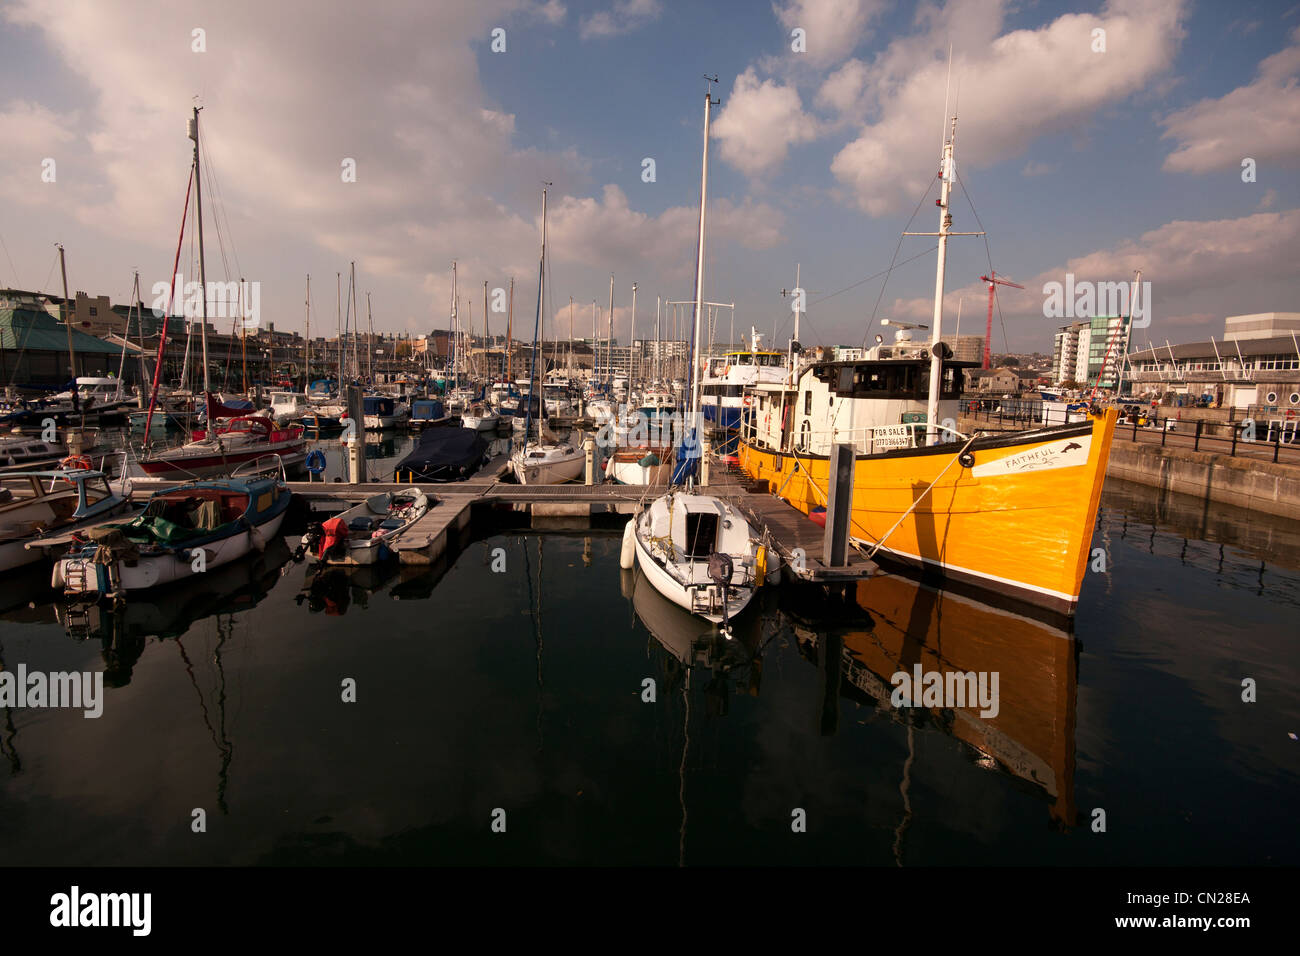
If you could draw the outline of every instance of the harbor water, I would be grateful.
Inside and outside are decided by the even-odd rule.
[[[1108,481],[1078,616],[1068,628],[888,574],[836,594],[791,582],[765,589],[724,642],[619,565],[620,523],[573,532],[533,531],[519,513],[476,513],[469,535],[438,565],[317,570],[292,558],[293,532],[253,559],[214,570],[178,587],[130,596],[124,605],[68,613],[47,588],[48,569],[8,577],[0,586],[0,662],[6,670],[104,672],[102,714],[88,719],[79,709],[0,709],[0,864],[407,864],[910,865],[945,864],[1296,864],[1300,840],[1290,818],[1298,787],[1300,527]],[[918,668],[998,675],[996,708],[890,705],[894,677]],[[410,439],[379,440],[367,464],[392,466]]]

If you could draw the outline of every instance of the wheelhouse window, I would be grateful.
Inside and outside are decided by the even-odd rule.
[[[831,386],[837,395],[844,398],[876,398],[924,400],[928,398],[930,367],[928,363],[917,361],[897,362],[859,362],[857,363],[829,366],[818,372],[818,377]],[[941,391],[944,398],[958,398],[958,383],[959,367],[944,365]]]
[[[96,479],[89,479],[84,482],[86,504],[91,505],[111,497],[112,492],[105,478],[101,477]]]

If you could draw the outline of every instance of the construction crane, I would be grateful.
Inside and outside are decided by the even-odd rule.
[[[1022,290],[1026,287],[1001,277],[994,271],[990,275],[981,276],[981,281],[988,283],[989,292],[988,307],[982,369],[990,369],[990,351],[993,309],[996,285],[1004,285]]]

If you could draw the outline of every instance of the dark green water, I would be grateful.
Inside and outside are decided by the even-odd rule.
[[[1109,485],[1094,545],[1107,553],[1107,571],[1090,574],[1073,633],[893,576],[866,582],[846,601],[789,585],[766,589],[729,646],[712,646],[696,623],[618,567],[619,532],[543,533],[489,527],[446,567],[334,573],[310,586],[308,566],[291,562],[288,547],[83,620],[62,621],[42,590],[45,570],[0,585],[0,659],[8,670],[107,670],[103,717],[88,720],[74,710],[0,709],[0,864],[863,864],[867,865],[1298,863],[1296,826],[1300,662],[1295,624],[1300,606],[1300,537],[1293,526],[1183,501],[1153,501],[1149,489]],[[889,674],[916,664],[1000,672],[1000,714],[985,721],[968,710],[891,708]],[[1258,703],[1241,701],[1243,677],[1257,681]],[[206,833],[191,831],[194,809],[206,811]],[[341,700],[344,679],[356,681],[356,703]],[[492,570],[495,548],[504,549],[505,571]],[[495,810],[504,810],[505,832],[492,831]],[[645,680],[654,680],[655,702],[642,700]],[[1105,832],[1094,832],[1095,810],[1105,810]]]

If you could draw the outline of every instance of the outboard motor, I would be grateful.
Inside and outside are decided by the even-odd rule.
[[[313,522],[309,524],[300,541],[299,547],[294,552],[293,557],[296,562],[301,561],[305,553],[316,554],[323,534],[322,524]]]
[[[707,574],[710,580],[717,584],[722,597],[723,620],[720,631],[724,637],[730,640],[732,635],[728,619],[727,603],[728,593],[733,571],[733,563],[730,555],[718,552],[714,552],[709,555],[708,561]]]

